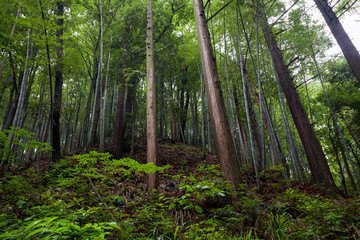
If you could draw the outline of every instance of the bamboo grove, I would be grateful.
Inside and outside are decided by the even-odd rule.
[[[5,174],[11,164],[38,162],[46,156],[49,166],[64,155],[96,148],[103,152],[110,152],[117,158],[134,152],[136,139],[147,137],[148,161],[157,164],[157,140],[167,138],[203,147],[203,155],[207,151],[217,154],[226,177],[234,184],[241,183],[240,168],[245,165],[253,167],[259,184],[259,172],[276,166],[282,169],[284,177],[302,182],[314,182],[347,193],[359,190],[360,151],[360,100],[359,96],[360,68],[359,53],[343,29],[338,17],[355,12],[360,5],[353,1],[298,0],[294,1],[200,0],[148,0],[97,0],[63,1],[7,0],[1,2],[0,44],[1,50],[0,60],[1,174]],[[330,46],[329,34],[333,34],[344,55],[328,57],[324,54]],[[308,13],[310,9],[316,9],[317,13],[325,18],[326,25],[321,24]],[[51,152],[42,151],[41,144],[47,142],[52,148]],[[149,187],[156,187],[156,176],[149,176]]]

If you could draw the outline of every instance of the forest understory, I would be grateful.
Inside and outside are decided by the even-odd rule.
[[[243,183],[235,188],[222,175],[217,157],[207,152],[204,160],[202,149],[189,145],[164,139],[160,140],[158,145],[159,165],[146,164],[146,139],[140,137],[135,143],[133,156],[119,160],[112,159],[110,153],[99,153],[94,148],[88,153],[68,156],[54,165],[46,171],[48,159],[42,158],[40,172],[36,171],[37,164],[28,165],[20,164],[14,165],[0,181],[0,239],[360,239],[360,197],[344,198],[321,187],[287,180],[282,177],[283,168],[275,167],[260,173],[261,186],[258,190],[254,168],[245,165],[241,169]],[[155,171],[159,174],[159,184],[157,189],[147,190],[145,175]]]

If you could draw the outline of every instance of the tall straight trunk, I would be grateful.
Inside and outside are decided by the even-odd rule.
[[[267,130],[269,134],[269,137],[272,150],[273,150],[274,161],[278,166],[279,157],[277,152],[276,151],[277,148],[275,140],[275,134],[273,130],[273,126],[268,108],[266,100],[265,100],[263,95],[259,95],[253,83],[251,81],[250,84],[252,91],[258,106],[260,108],[261,102],[263,111],[261,115],[264,120],[265,125]]]
[[[100,69],[99,69],[97,81],[95,90],[92,115],[91,121],[89,134],[88,143],[87,145],[90,146],[96,143],[96,135],[99,121],[100,115],[100,94],[101,90],[99,84],[100,86],[99,79]]]
[[[265,152],[264,138],[263,129],[263,119],[261,115],[260,116],[261,120],[261,124],[260,125],[261,129],[259,129],[256,119],[257,115],[256,115],[254,106],[255,105],[251,104],[251,99],[249,94],[247,90],[244,94],[248,94],[249,103],[250,103],[248,106],[251,119],[251,128],[254,134],[253,135],[256,142],[256,147],[254,143],[254,145],[257,149],[256,154],[258,157],[254,159],[257,163],[256,167],[260,167],[264,162]],[[260,82],[259,69],[256,68],[254,59],[252,54],[249,37],[246,31],[241,12],[239,9],[239,13],[245,38],[247,45],[247,47],[252,65],[255,77],[258,83]],[[245,59],[243,56],[241,59],[243,65],[243,69],[245,72],[246,77],[247,76],[247,84],[248,86],[251,81],[250,76],[250,73],[246,65]],[[260,105],[259,111],[262,112],[262,108]],[[259,49],[257,46],[257,50]]]
[[[175,108],[175,103],[173,89],[173,79],[171,76],[170,81],[170,94],[171,96],[170,101],[170,105],[171,123],[171,140],[175,141],[176,139],[176,125]]]
[[[354,75],[360,83],[360,55],[358,51],[349,37],[338,18],[330,6],[327,0],[314,0],[314,1],[324,18],[327,24],[336,40],[342,51]]]
[[[312,127],[299,97],[288,68],[285,63],[283,57],[276,40],[269,26],[263,9],[261,9],[262,17],[262,26],[265,38],[272,57],[273,63],[280,81],[284,93],[295,124],[303,145],[306,153],[312,175],[313,182],[323,184],[327,187],[338,190],[332,176],[327,162],[324,153]]]
[[[243,26],[244,25],[242,20],[241,13],[237,4],[237,26],[238,42],[239,56],[240,68],[242,84],[244,100],[246,112],[247,121],[249,136],[251,152],[252,160],[253,165],[254,165],[257,183],[258,188],[260,188],[260,184],[259,173],[257,165],[258,160],[257,159],[257,153],[255,149],[255,144],[251,125],[250,112],[250,108],[251,102],[248,98],[248,91],[246,85],[245,75],[245,71],[246,69],[243,61],[243,57],[240,38],[239,16],[239,12],[240,13],[241,20]]]
[[[98,39],[95,45],[95,48],[93,52],[93,71],[92,76],[89,69],[89,77],[90,81],[89,92],[87,101],[86,108],[83,119],[82,130],[80,134],[81,141],[79,141],[79,147],[81,146],[85,148],[86,148],[87,145],[89,140],[89,130],[90,120],[91,108],[93,96],[94,94],[94,100],[95,102],[96,94],[97,76],[99,71],[98,66],[99,66],[97,56],[96,58],[98,48],[99,48],[101,36],[101,28],[99,28]]]
[[[146,47],[146,52],[147,56],[146,60],[147,74],[147,94],[146,119],[147,141],[147,162],[157,165],[158,159],[157,152],[156,117],[156,84],[155,79],[154,56],[153,26],[152,0],[148,0],[147,11],[147,24]],[[157,177],[156,173],[149,173],[147,179],[148,187],[151,189],[157,187]]]
[[[113,150],[115,158],[119,158],[118,159],[122,157],[123,145],[124,127],[123,129],[124,121],[124,111],[125,105],[124,107],[125,91],[125,75],[124,77],[122,73],[121,75],[121,83],[119,84],[118,95],[117,108],[115,120],[114,142],[114,145]]]
[[[64,19],[63,21],[64,7],[62,1],[57,1],[57,18],[58,16],[57,22],[58,28],[56,31],[57,41],[57,54],[55,70],[55,81],[54,98],[53,121],[53,132],[52,136],[53,140],[52,142],[54,151],[52,157],[52,163],[61,158],[60,134],[60,121],[62,98],[63,72],[63,25]]]
[[[133,118],[132,116],[136,114],[133,112],[136,101],[136,93],[138,78],[138,74],[134,74],[131,78],[127,87],[125,105],[125,112],[124,114],[125,118],[123,126],[123,149],[127,151],[131,148],[131,144],[132,126]]]
[[[201,87],[201,130],[202,148],[202,158],[205,159],[206,155],[206,149],[205,132],[205,107],[204,90],[203,75],[202,71],[200,71]]]
[[[225,11],[224,14],[224,52],[225,58],[224,56],[225,68],[225,74],[227,82],[228,103],[230,111],[229,118],[230,118],[229,127],[230,125],[230,130],[234,145],[236,142],[235,138],[236,132],[236,123],[234,111],[234,102],[232,94],[230,81],[229,76],[228,62],[227,55],[228,54],[227,49],[226,34],[226,30]],[[237,148],[235,146],[235,151],[237,159],[239,162],[241,160],[240,156],[241,154],[239,153]]]
[[[137,88],[137,84],[135,84],[134,88],[134,92],[132,108],[131,123],[131,136],[130,151],[130,155],[132,158],[134,151],[135,135],[136,119],[137,103],[136,98]]]
[[[100,118],[100,125],[99,129],[100,141],[99,145],[100,149],[100,152],[104,152],[104,148],[105,135],[104,137],[105,131],[105,108],[107,99],[105,97],[103,105],[103,76],[102,72],[103,60],[103,19],[102,14],[103,16],[102,7],[102,1],[100,0],[99,4],[100,14],[100,26],[101,30],[100,49],[100,54],[99,59],[100,57],[99,64],[99,90]]]
[[[339,156],[338,150],[336,145],[335,142],[334,138],[331,136],[331,132],[329,130],[329,137],[331,141],[333,149],[335,152],[336,160],[338,164],[340,173],[339,172],[342,181],[342,185],[344,189],[345,194],[348,195],[348,192],[344,175],[344,171],[340,161]],[[331,129],[330,123],[328,121],[328,128]]]
[[[249,164],[249,158],[248,149],[245,132],[244,127],[242,121],[240,111],[241,113],[240,105],[240,101],[238,95],[238,90],[235,84],[233,84],[233,93],[235,106],[235,110],[236,116],[238,120],[240,134],[241,142],[243,143],[244,153],[244,162],[248,164]]]
[[[52,73],[51,66],[50,49],[48,41],[48,35],[45,18],[45,15],[42,2],[43,1],[39,0],[40,10],[41,8],[42,17],[44,24],[44,33],[45,37],[46,49],[48,65],[49,85],[50,92],[49,90],[50,96],[50,107],[49,116],[50,122],[53,122],[53,107],[54,109],[53,100],[53,90]],[[51,147],[53,145],[52,140],[53,140],[52,136],[53,132],[52,129],[53,125],[51,123],[50,139],[50,143]]]
[[[23,114],[24,106],[25,101],[26,97],[25,98],[27,86],[30,68],[29,70],[29,60],[31,57],[32,51],[32,47],[30,43],[30,32],[29,30],[28,35],[27,52],[26,57],[25,68],[22,81],[21,80],[20,87],[20,93],[16,109],[15,116],[13,121],[12,126],[16,127],[20,127]]]
[[[213,53],[209,30],[207,26],[202,0],[193,0],[193,3],[199,42],[201,59],[208,99],[211,123],[214,137],[216,152],[221,164],[223,170],[227,179],[237,186],[241,181],[240,168],[240,164],[236,159],[235,147],[232,139],[226,114],[224,101],[220,87],[220,85],[217,68]]]

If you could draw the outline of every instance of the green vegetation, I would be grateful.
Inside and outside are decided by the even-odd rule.
[[[195,168],[186,171],[179,169],[179,174],[169,174],[176,169],[170,166],[156,167],[150,164],[143,164],[128,158],[118,160],[112,159],[110,154],[93,152],[66,158],[55,164],[51,170],[43,173],[37,172],[33,169],[15,168],[13,174],[7,174],[1,181],[0,194],[1,198],[0,229],[0,239],[323,239],[346,239],[359,237],[360,219],[358,212],[360,201],[358,197],[347,199],[326,197],[323,192],[313,187],[288,182],[280,177],[281,169],[268,170],[261,175],[263,189],[259,192],[255,187],[255,182],[246,179],[237,189],[224,179],[219,165],[207,164],[198,164]],[[159,189],[148,191],[143,183],[146,173],[158,172],[160,177],[169,178],[172,184],[160,184]],[[283,189],[271,187],[276,183],[282,184]],[[245,170],[250,173],[252,169]]]

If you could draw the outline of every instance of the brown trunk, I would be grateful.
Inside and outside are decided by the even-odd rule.
[[[157,165],[157,142],[156,119],[156,84],[155,80],[154,57],[153,29],[152,4],[152,0],[148,0],[147,13],[147,29],[146,44],[147,62],[146,60],[147,68],[147,114],[146,118],[147,140],[147,162]],[[155,188],[157,185],[157,177],[156,173],[150,173],[148,176],[147,181],[149,189]]]
[[[207,93],[211,124],[215,143],[216,153],[219,159],[226,178],[235,185],[237,185],[241,182],[240,169],[240,164],[236,159],[235,147],[232,139],[226,114],[224,101],[221,90],[218,74],[217,67],[213,53],[209,30],[206,21],[202,0],[193,0],[194,10],[197,28],[202,66]]]
[[[359,82],[360,84],[360,55],[356,48],[347,34],[344,29],[338,18],[329,5],[327,0],[314,0],[314,1],[324,18],[327,24],[336,40],[342,51],[353,73]]]
[[[124,127],[123,129],[124,121],[124,104],[125,92],[125,88],[124,84],[125,80],[124,76],[121,76],[121,82],[119,86],[118,95],[117,107],[115,124],[114,141],[113,153],[115,158],[120,159],[122,156],[123,145]]]
[[[56,34],[58,40],[57,51],[57,62],[55,68],[55,81],[54,98],[53,121],[53,132],[52,136],[53,140],[53,148],[54,150],[52,158],[53,162],[61,158],[60,139],[60,120],[61,110],[62,96],[63,74],[63,38],[62,40],[63,32],[63,21],[64,7],[59,0],[57,3],[57,15],[58,17],[57,22],[58,28]]]
[[[332,176],[327,162],[321,146],[311,126],[310,122],[301,102],[293,82],[289,71],[285,63],[281,52],[274,36],[267,22],[266,15],[262,12],[263,19],[262,26],[265,38],[269,49],[273,59],[273,63],[280,81],[284,93],[293,119],[300,137],[306,153],[312,175],[312,179],[314,183],[324,184],[326,187],[338,190]]]
[[[136,75],[132,76],[128,86],[127,87],[127,94],[125,110],[125,120],[123,126],[123,130],[124,134],[123,139],[123,150],[126,152],[130,150],[131,141],[133,116],[135,113],[134,108],[135,110],[136,94],[136,90],[138,77],[139,76]]]

